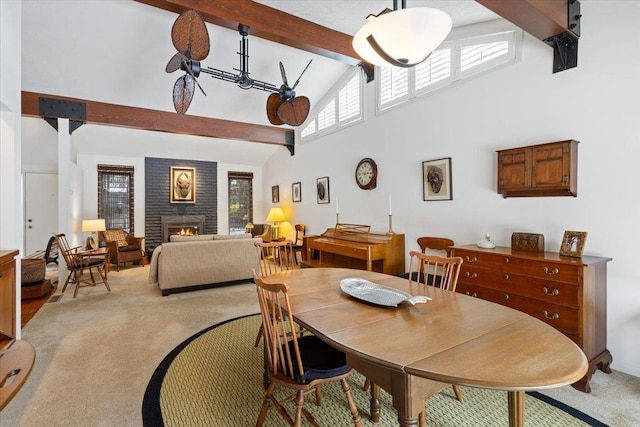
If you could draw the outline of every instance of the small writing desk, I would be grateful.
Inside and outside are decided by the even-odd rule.
[[[557,330],[526,314],[503,306],[457,293],[411,283],[404,279],[369,271],[346,269],[316,268],[286,271],[264,278],[267,283],[285,282],[291,287],[289,292],[294,320],[323,340],[346,353],[349,364],[392,395],[400,427],[418,426],[418,414],[424,410],[424,400],[438,392],[448,384],[455,384],[508,391],[509,426],[523,427],[524,423],[524,391],[558,387],[578,381],[587,371],[587,359],[579,347]],[[396,288],[414,295],[426,295],[433,299],[424,304],[384,307],[361,302],[343,293],[339,285],[340,280],[349,277],[359,277],[381,285]],[[380,407],[372,397],[372,416]]]

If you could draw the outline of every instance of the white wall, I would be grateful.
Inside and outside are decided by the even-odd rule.
[[[636,196],[640,175],[636,160],[640,155],[640,82],[640,58],[636,54],[640,38],[635,19],[640,13],[640,2],[614,1],[590,1],[582,3],[582,33],[579,43],[578,68],[552,74],[552,49],[525,33],[522,62],[456,85],[378,115],[373,112],[374,84],[366,88],[366,122],[297,147],[295,157],[278,150],[264,167],[263,199],[269,201],[271,185],[280,185],[280,201],[292,223],[305,223],[309,234],[320,233],[335,223],[335,197],[339,198],[341,222],[369,224],[377,231],[387,231],[388,195],[392,195],[394,231],[406,234],[406,252],[418,248],[416,238],[422,235],[450,236],[457,244],[475,243],[488,233],[498,245],[509,246],[512,231],[544,233],[547,251],[557,251],[565,230],[588,231],[585,254],[612,257],[608,267],[608,346],[613,356],[613,368],[640,377],[640,265],[637,261],[638,252],[640,205]],[[578,197],[502,198],[496,191],[496,150],[566,139],[579,139]],[[453,175],[453,201],[423,202],[421,161],[451,156]],[[359,190],[354,181],[354,167],[362,157],[372,157],[379,165],[378,187],[371,191]],[[331,205],[317,205],[315,198],[316,177],[330,176]],[[302,181],[302,203],[291,203],[291,182]]]
[[[20,249],[23,245],[23,231],[20,169],[21,161],[21,130],[20,125],[21,103],[20,93],[21,81],[21,29],[22,7],[21,2],[8,2],[0,1],[0,74],[2,78],[0,82],[0,205],[0,249]],[[16,338],[21,339],[21,332],[20,321],[21,317],[19,281],[16,279],[16,323],[17,327]],[[19,261],[16,266],[17,277],[21,276],[21,267]]]

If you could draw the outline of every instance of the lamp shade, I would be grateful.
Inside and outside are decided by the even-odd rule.
[[[267,215],[266,221],[273,222],[280,222],[285,221],[285,217],[282,208],[278,207],[272,207],[269,212],[268,217]]]
[[[82,220],[82,232],[88,232],[105,231],[106,229],[105,220],[103,219],[93,219],[89,220]]]
[[[448,14],[438,9],[420,7],[391,11],[377,16],[370,16],[367,23],[357,31],[353,39],[352,46],[359,56],[369,63],[380,66],[390,66],[411,67],[427,59],[430,54],[442,43],[449,33],[452,27],[452,20]]]

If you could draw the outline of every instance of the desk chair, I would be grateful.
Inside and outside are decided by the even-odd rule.
[[[76,298],[80,287],[87,286],[94,286],[99,283],[103,283],[110,293],[110,288],[104,271],[105,261],[103,257],[93,259],[87,251],[88,257],[78,251],[81,247],[70,248],[67,240],[65,234],[58,234],[55,237],[59,250],[62,254],[66,264],[69,274],[62,289],[63,294],[73,275],[73,281],[76,285],[73,298]],[[91,281],[82,280],[82,276],[85,270],[88,270]],[[96,282],[94,275],[94,269],[96,269],[102,281]],[[82,285],[83,282],[87,284]]]
[[[256,424],[257,427],[262,426],[270,408],[275,407],[280,415],[292,426],[301,426],[302,414],[313,425],[318,425],[315,419],[303,406],[305,395],[315,392],[317,405],[321,404],[322,396],[318,387],[323,383],[336,381],[340,381],[355,427],[362,427],[362,421],[355,403],[351,395],[347,378],[352,374],[352,368],[346,364],[346,356],[343,352],[332,347],[313,335],[298,337],[293,319],[288,293],[289,287],[286,283],[267,284],[252,270],[258,296],[264,328],[265,344],[265,360],[269,378],[269,383]],[[276,385],[290,389],[294,392],[279,400],[274,395]],[[295,402],[295,414],[293,419],[283,405],[290,402]]]

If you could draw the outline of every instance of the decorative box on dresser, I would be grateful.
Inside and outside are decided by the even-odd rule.
[[[588,256],[578,258],[561,256],[557,253],[516,251],[506,247],[497,247],[493,249],[482,249],[474,245],[453,247],[454,256],[462,257],[463,262],[456,291],[504,305],[524,312],[545,322],[562,332],[581,348],[589,361],[589,368],[584,377],[572,386],[583,392],[590,392],[589,380],[598,368],[609,374],[612,357],[606,346],[606,267],[611,258]]]

